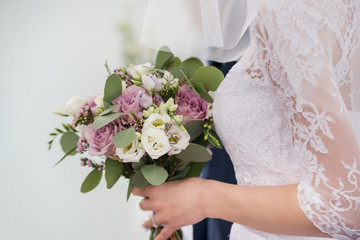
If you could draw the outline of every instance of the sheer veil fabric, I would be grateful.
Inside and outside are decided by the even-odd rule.
[[[261,5],[266,0],[149,0],[148,3],[141,38],[141,42],[156,49],[166,45],[177,55],[183,57],[194,57],[221,62],[226,62],[239,60],[249,43],[249,36],[246,32],[248,27],[255,16]]]
[[[360,239],[360,35],[360,0],[274,0],[270,1],[210,0],[150,0],[142,37],[143,42],[156,48],[167,45],[176,53],[185,50],[185,55],[223,62],[237,60],[244,55],[228,74],[216,93],[213,111],[216,130],[233,162],[238,183],[242,185],[278,185],[298,183],[298,197],[300,206],[308,218],[322,231],[338,239]],[[296,239],[294,238],[265,233],[234,224],[230,239]],[[244,33],[250,23],[251,35],[249,49]]]

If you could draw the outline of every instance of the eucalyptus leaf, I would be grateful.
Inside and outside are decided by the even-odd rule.
[[[190,135],[190,142],[191,142],[201,135],[203,133],[204,129],[203,124],[204,126],[204,121],[194,121],[189,123],[185,126],[185,127],[187,131]]]
[[[69,150],[57,163],[52,167],[54,167],[64,160],[67,156],[69,156],[71,152],[76,151],[76,148],[78,147],[74,147],[74,148]]]
[[[62,150],[66,153],[70,153],[67,155],[74,155],[77,153],[76,150],[77,145],[79,138],[79,136],[73,132],[65,132],[60,139],[60,142]],[[70,149],[74,149],[74,148],[76,149],[70,152],[69,152]]]
[[[177,157],[178,158],[184,161],[193,162],[206,162],[210,160],[212,158],[210,154],[205,147],[202,146],[194,143],[190,143],[187,148],[176,155]]]
[[[162,69],[167,69],[171,64],[174,60],[174,56],[171,52],[171,51],[168,47],[164,46],[158,52],[156,58],[155,64],[155,68]]]
[[[162,167],[154,164],[150,165],[146,165],[141,168],[141,171],[143,175],[148,182],[153,185],[159,185],[165,182],[168,176],[168,172]]]
[[[92,126],[94,129],[98,129],[104,126],[113,121],[125,113],[121,113],[117,112],[115,113],[109,113],[105,115],[101,116],[98,116],[94,121],[92,125]]]
[[[140,168],[146,165],[145,160],[145,158],[141,158],[139,162],[132,162],[132,168],[134,168],[136,170],[142,169]]]
[[[127,196],[127,202],[129,199],[131,194],[134,187],[133,186],[131,183],[131,178],[128,185]]]
[[[106,107],[110,106],[113,100],[120,96],[122,92],[122,82],[120,77],[116,74],[111,74],[106,81],[104,89],[104,95],[103,100],[105,108]]]
[[[203,99],[210,103],[213,103],[213,98],[209,95],[204,87],[201,83],[195,83],[193,86],[194,89],[197,94]]]
[[[99,169],[94,169],[93,171],[89,173],[89,174],[84,181],[81,187],[81,191],[82,193],[86,193],[94,189],[99,183],[101,179],[102,175],[102,171],[97,170]]]
[[[186,60],[181,64],[181,67],[187,75],[189,79],[192,78],[193,75],[197,69],[204,66],[202,62],[199,59],[195,58],[190,58]]]
[[[205,163],[203,162],[192,162],[190,166],[190,168],[186,176],[186,178],[195,177],[199,177],[203,167],[205,166]]]
[[[203,85],[207,92],[210,91],[216,91],[219,85],[222,81],[224,77],[223,73],[218,69],[212,66],[204,66],[199,68],[195,71],[195,72],[191,80],[192,85],[193,84],[200,83]]]
[[[135,131],[133,128],[129,128],[129,129],[124,130],[117,133],[113,139],[113,141],[116,147],[119,148],[123,148],[128,146],[132,141],[136,139],[136,136]]]
[[[184,75],[182,71],[180,70],[182,70],[181,66],[175,66],[171,68],[170,67],[169,72],[175,77],[173,78],[178,78],[181,83],[184,79],[183,80],[184,76],[182,75]]]
[[[142,188],[144,188],[149,185],[149,183],[145,178],[142,173],[142,171],[137,171],[132,177],[130,182],[133,187]]]
[[[119,161],[108,158],[107,158],[105,162],[105,179],[107,184],[107,188],[109,189],[113,187],[113,186],[118,180],[121,176],[123,172],[123,163],[119,162]]]
[[[182,63],[181,59],[177,57],[174,57],[174,62],[172,66],[175,67],[180,66]]]
[[[112,105],[107,108],[102,112],[101,111],[100,116],[105,115],[109,113],[115,109],[118,105],[119,104],[114,104],[116,105]]]

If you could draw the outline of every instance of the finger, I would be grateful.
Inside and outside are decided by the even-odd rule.
[[[158,191],[160,186],[148,185],[150,186],[148,186],[144,188],[138,188],[134,187],[132,193],[137,196],[140,196],[149,198],[154,195],[156,195]]]
[[[141,209],[144,211],[157,210],[156,208],[155,210],[151,200],[148,198],[143,198],[145,199],[141,200],[139,204]]]
[[[162,217],[160,213],[157,213],[155,214],[144,222],[143,225],[144,228],[150,228],[156,225],[158,226],[166,224],[165,223],[165,222]]]
[[[147,196],[146,195],[146,188],[138,188],[134,187],[132,191],[132,194],[136,196],[149,197]]]
[[[159,235],[157,236],[156,237],[154,240],[166,240],[174,233],[176,229],[172,228],[170,225],[166,225],[161,231]]]
[[[144,222],[142,226],[147,229],[151,228],[152,226],[153,228],[153,223],[151,218],[148,219]]]

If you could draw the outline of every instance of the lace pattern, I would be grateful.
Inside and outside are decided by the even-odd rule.
[[[252,25],[252,41],[244,57],[234,67],[221,85],[215,98],[214,115],[217,130],[234,164],[238,183],[250,185],[273,185],[299,182],[298,197],[302,209],[310,220],[322,231],[331,235],[337,239],[360,239],[360,150],[356,134],[360,124],[360,69],[355,65],[360,63],[360,1],[352,0],[302,0],[290,1],[275,0],[266,2]],[[231,115],[226,107],[230,101],[239,104],[239,112]]]

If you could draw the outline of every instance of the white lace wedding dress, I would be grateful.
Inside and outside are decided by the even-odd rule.
[[[360,148],[356,139],[360,137],[360,0],[272,0],[263,5],[252,25],[252,41],[243,58],[234,66],[220,86],[215,97],[214,110],[215,127],[234,164],[238,185],[280,185],[298,183],[298,195],[300,206],[310,220],[322,231],[331,235],[336,239],[360,239]],[[310,239],[312,238],[283,236],[262,232],[234,223],[230,235],[231,240],[248,239]]]

